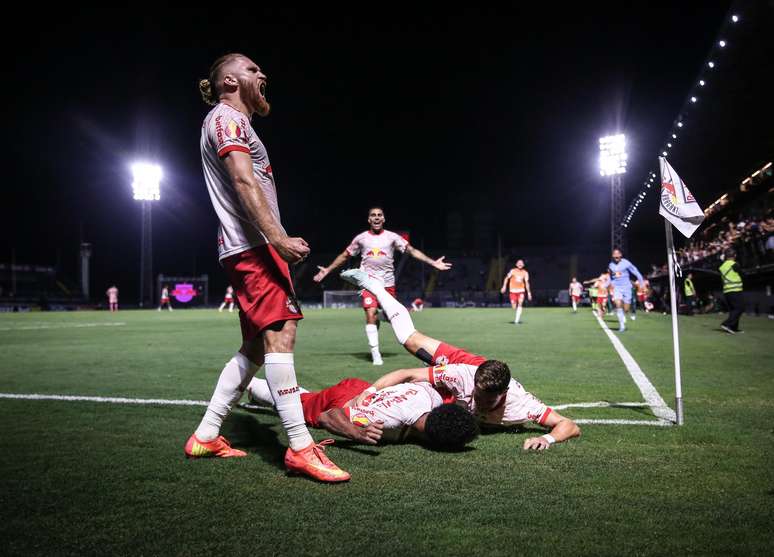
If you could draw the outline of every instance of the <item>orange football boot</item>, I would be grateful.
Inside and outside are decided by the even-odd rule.
[[[222,458],[237,457],[244,457],[248,453],[231,447],[229,443],[222,435],[213,440],[208,442],[200,441],[193,433],[185,445],[184,451],[187,458],[193,458],[218,457]]]
[[[294,451],[288,447],[285,457],[285,464],[287,469],[291,472],[305,474],[319,481],[332,483],[348,481],[351,477],[350,474],[340,468],[327,458],[324,447],[333,443],[333,439],[328,439],[316,444],[314,442],[307,447],[299,451]]]

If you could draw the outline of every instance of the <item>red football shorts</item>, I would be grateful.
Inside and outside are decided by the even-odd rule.
[[[510,300],[511,304],[518,304],[523,303],[525,295],[525,292],[510,292]]]
[[[266,328],[276,322],[291,320],[298,320],[303,318],[294,293],[288,265],[270,245],[265,244],[225,258],[222,262],[241,308],[240,319],[243,340],[253,340]]]
[[[362,306],[364,309],[373,308],[378,308],[379,304],[377,298],[370,292],[366,290],[361,291],[362,302]],[[396,296],[396,290],[395,285],[391,287],[385,287],[385,290],[394,297]]]
[[[637,296],[638,301],[643,302],[645,302],[646,299],[646,295],[643,293],[638,293]]]
[[[343,408],[345,404],[360,394],[371,386],[368,382],[355,378],[346,378],[335,385],[316,392],[302,393],[300,396],[305,422],[312,427],[319,427],[319,419],[320,414],[333,408]]]
[[[581,296],[571,295],[573,301],[576,302],[576,303],[581,301]]]
[[[463,364],[479,366],[488,359],[482,356],[473,354],[455,346],[441,342],[433,356],[433,362],[438,365],[447,364]]]

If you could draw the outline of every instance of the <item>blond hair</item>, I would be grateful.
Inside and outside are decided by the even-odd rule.
[[[222,70],[227,64],[236,59],[245,56],[239,53],[229,53],[218,58],[211,66],[208,79],[201,79],[199,82],[199,90],[203,100],[209,105],[217,105],[221,92],[222,82]]]

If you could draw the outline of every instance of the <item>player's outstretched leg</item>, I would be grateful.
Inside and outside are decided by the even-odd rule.
[[[202,421],[194,433],[188,440],[184,449],[186,456],[195,458],[200,457],[238,457],[247,456],[244,451],[233,449],[225,438],[219,435],[220,429],[223,422],[230,412],[233,405],[239,400],[246,386],[253,377],[259,366],[252,362],[243,353],[237,353],[224,367],[218,380],[216,387]]]
[[[365,272],[359,269],[344,270],[341,274],[341,278],[362,289],[367,290],[376,296],[379,303],[382,307],[393,329],[393,331],[399,343],[404,345],[408,339],[416,330],[413,324],[409,311],[386,290],[381,281],[370,276]]]

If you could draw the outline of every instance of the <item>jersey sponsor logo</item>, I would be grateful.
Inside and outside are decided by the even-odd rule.
[[[219,114],[215,119],[215,125],[216,137],[218,145],[220,145],[224,142],[223,135],[223,129],[222,124],[221,117]]]
[[[385,258],[388,254],[384,251],[377,247],[375,247],[370,249],[364,253],[364,257],[380,257],[385,256]]]
[[[236,139],[241,138],[243,134],[242,129],[234,120],[230,120],[226,126],[225,131],[225,135],[231,139]]]
[[[300,391],[300,388],[297,386],[285,389],[278,389],[277,392],[279,396],[283,396],[290,395],[294,394]]]

